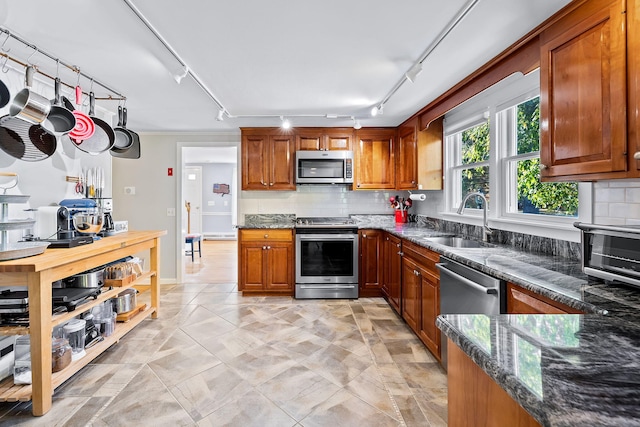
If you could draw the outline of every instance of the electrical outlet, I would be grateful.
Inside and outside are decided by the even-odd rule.
[[[228,206],[228,201],[224,201],[224,206]]]
[[[135,187],[124,187],[124,194],[131,195],[135,195]]]
[[[174,217],[176,215],[176,211],[175,208],[167,208],[167,216]]]

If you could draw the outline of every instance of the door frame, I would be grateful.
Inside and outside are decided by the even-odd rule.
[[[176,249],[176,263],[177,283],[182,283],[184,275],[184,249],[185,235],[182,231],[183,212],[185,211],[183,203],[184,198],[182,181],[185,166],[183,154],[183,148],[218,148],[235,147],[237,152],[236,166],[236,182],[239,182],[237,174],[239,174],[241,169],[239,166],[241,158],[240,141],[239,134],[229,134],[211,135],[211,140],[217,139],[219,141],[206,141],[176,142],[176,170],[175,176],[179,177],[180,181],[176,183],[176,216],[175,220],[176,238],[174,245]],[[236,184],[236,191],[231,195],[237,207],[240,199],[240,188]],[[238,224],[238,220],[240,209],[232,210],[232,224]]]

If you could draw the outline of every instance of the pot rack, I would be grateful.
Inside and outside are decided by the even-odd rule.
[[[10,60],[15,63],[21,66],[26,67],[30,65],[29,61],[32,56],[38,53],[50,59],[55,62],[57,66],[61,65],[76,73],[78,78],[82,77],[103,88],[112,94],[106,97],[96,97],[95,100],[111,100],[126,101],[127,97],[89,75],[81,71],[79,67],[67,63],[47,52],[39,48],[35,45],[14,34],[9,30],[0,26],[0,33],[4,33],[5,37],[0,48],[0,56],[5,58],[2,68],[6,67],[6,61]],[[22,61],[9,54],[9,50],[5,49],[5,45],[9,39],[13,39],[27,47],[33,49],[33,53],[26,61]],[[42,71],[37,66],[32,65],[36,72],[54,81],[56,77]],[[62,81],[60,82],[65,86],[72,89],[76,86]],[[83,93],[88,95],[87,91]]]

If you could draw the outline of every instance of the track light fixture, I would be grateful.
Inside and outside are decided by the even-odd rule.
[[[418,75],[422,72],[422,65],[420,62],[416,62],[405,74],[406,79],[413,83]]]
[[[354,122],[353,128],[357,130],[361,129],[362,127],[362,126],[359,120],[354,118],[355,117],[351,117],[351,118]]]
[[[371,116],[374,117],[378,115],[378,114],[382,115],[383,113],[383,106],[381,103],[380,105],[374,106],[371,110]]]
[[[175,81],[179,84],[180,84],[183,79],[188,75],[190,71],[188,66],[185,65],[180,73],[177,73],[173,76]]]
[[[224,119],[224,115],[225,111],[226,110],[222,109],[218,111],[216,118],[217,121],[223,121]]]

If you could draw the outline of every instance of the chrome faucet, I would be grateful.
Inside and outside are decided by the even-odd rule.
[[[493,231],[492,229],[488,227],[487,216],[487,205],[488,203],[486,197],[482,193],[478,192],[473,192],[466,195],[463,199],[458,209],[457,210],[457,214],[462,215],[464,211],[467,200],[472,197],[479,197],[484,201],[482,206],[483,210],[483,241],[488,241],[488,237],[492,235]]]

